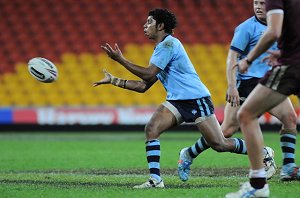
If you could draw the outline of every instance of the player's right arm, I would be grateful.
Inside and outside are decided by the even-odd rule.
[[[249,46],[250,41],[251,43],[251,37],[253,29],[253,27],[252,23],[253,17],[251,17],[236,27],[230,46],[226,62],[226,71],[228,86],[226,98],[227,102],[231,104],[231,106],[239,106],[240,104],[240,99],[237,87],[236,77],[237,75],[237,68],[234,66],[237,64],[238,60],[242,54],[246,54],[248,50],[246,50]]]
[[[109,57],[123,66],[129,71],[133,74],[147,82],[149,81],[151,82],[156,76],[160,71],[160,67],[159,69],[156,65],[149,63],[151,64],[147,67],[143,67],[135,64],[126,59],[122,54],[122,53],[117,44],[115,44],[115,48],[113,48],[107,43],[101,47],[106,53]]]
[[[231,49],[229,49],[229,50],[226,63],[226,72],[228,87],[226,95],[226,101],[232,105],[230,106],[239,106],[240,102],[240,99],[236,84],[236,69],[233,69],[233,67],[237,62],[238,56],[239,58],[239,53]]]
[[[97,86],[103,84],[111,84],[118,87],[134,91],[142,93],[146,91],[157,81],[157,77],[156,76],[151,79],[147,81],[143,80],[127,80],[116,77],[111,74],[105,70],[103,70],[103,72],[105,76],[103,79],[94,83],[93,86]]]

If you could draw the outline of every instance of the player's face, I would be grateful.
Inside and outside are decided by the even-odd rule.
[[[148,16],[146,23],[144,25],[144,32],[146,36],[150,39],[155,39],[157,34],[156,21],[157,20],[153,19],[153,16]]]
[[[254,0],[253,3],[254,8],[254,12],[257,18],[262,21],[265,22],[266,22],[266,15],[265,0]]]

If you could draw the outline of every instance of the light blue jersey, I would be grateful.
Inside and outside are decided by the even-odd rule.
[[[230,49],[236,51],[241,54],[241,55],[240,59],[244,58],[254,47],[257,43],[261,36],[266,30],[267,26],[260,21],[254,16],[241,23],[235,30],[235,31],[231,44]],[[258,78],[262,78],[265,74],[267,71],[271,69],[271,67],[267,65],[268,64],[262,62],[263,57],[264,57],[268,54],[265,52],[260,56],[256,59],[253,62],[249,68],[247,73],[243,74],[237,72],[237,80],[244,80],[249,79],[254,77]],[[272,50],[276,50],[277,48],[277,43],[276,43],[269,49]]]
[[[184,100],[195,99],[210,96],[210,92],[207,88],[201,81],[183,46],[179,40],[170,35],[157,45],[151,57],[150,62],[160,68],[162,70],[157,74],[157,78],[160,80],[167,92],[167,100]]]

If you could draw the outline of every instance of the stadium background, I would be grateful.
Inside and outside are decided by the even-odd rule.
[[[156,7],[161,7],[169,9],[176,14],[179,24],[175,31],[175,36],[179,38],[183,43],[202,80],[210,90],[216,109],[217,117],[221,123],[223,116],[223,108],[225,104],[225,94],[227,87],[225,70],[228,47],[236,25],[253,15],[252,0],[153,0],[149,1],[131,0],[42,0],[0,0],[0,90],[0,128],[4,128],[26,124],[46,126],[81,125],[95,126],[100,130],[99,126],[134,125],[142,125],[146,123],[157,106],[165,100],[166,93],[160,83],[156,83],[149,91],[143,94],[131,92],[111,86],[92,87],[92,83],[104,77],[101,69],[105,68],[113,74],[128,79],[137,79],[118,64],[110,60],[101,50],[100,45],[106,43],[118,43],[125,57],[140,65],[146,66],[153,51],[153,43],[146,38],[143,33],[143,26],[149,10]],[[34,57],[44,57],[54,62],[59,69],[59,78],[57,82],[49,84],[40,83],[31,77],[27,69],[27,61]],[[273,124],[278,121],[267,114],[261,118],[261,123]],[[292,101],[296,108],[299,116],[299,106],[296,97],[291,97]]]

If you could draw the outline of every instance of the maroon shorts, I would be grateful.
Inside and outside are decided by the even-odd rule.
[[[282,65],[280,66],[276,66],[271,69],[273,70],[268,71],[265,76],[261,79],[260,83],[265,86],[271,88],[271,89],[280,93],[288,96],[293,94],[299,96],[300,94],[300,65],[295,66],[297,65],[291,66]]]

